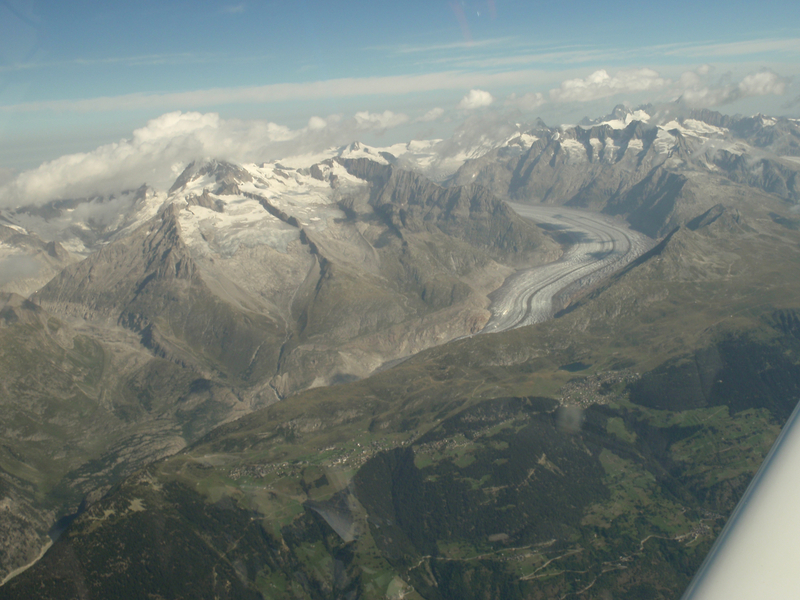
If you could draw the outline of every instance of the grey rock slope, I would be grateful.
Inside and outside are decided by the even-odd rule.
[[[520,262],[529,260],[532,253],[539,251],[544,243],[543,235],[537,235],[529,223],[522,219],[487,189],[473,184],[444,188],[415,173],[396,169],[361,159],[342,161],[349,172],[372,183],[370,203],[375,211],[384,216],[400,236],[405,232],[414,234],[425,231],[440,232],[463,240],[486,250],[498,258],[516,260]]]
[[[687,226],[670,238],[671,265],[686,268],[681,277],[698,279],[693,261],[722,280],[736,274],[737,257],[714,250],[718,242],[734,234],[745,238],[791,240],[800,225],[790,206],[798,199],[797,122],[784,119],[733,119],[710,112],[673,117],[620,109],[608,118],[580,128],[553,129],[541,124],[476,159],[468,160],[446,186],[389,163],[404,163],[385,153],[377,160],[338,157],[304,168],[278,164],[238,165],[215,161],[191,163],[168,190],[142,189],[89,203],[105,217],[78,227],[70,220],[83,204],[64,202],[16,211],[15,223],[45,223],[65,244],[39,242],[16,226],[0,232],[20,247],[25,244],[52,269],[67,267],[27,301],[18,296],[3,296],[0,311],[0,353],[3,447],[0,462],[4,512],[0,518],[4,574],[36,557],[54,520],[101,496],[109,486],[142,464],[175,452],[216,426],[301,391],[365,377],[388,362],[481,330],[489,319],[489,294],[518,268],[557,259],[561,247],[531,223],[520,218],[499,198],[590,208],[626,218],[636,229],[656,237]],[[700,249],[687,246],[691,231],[710,238]],[[80,264],[64,247],[88,254]],[[630,303],[651,301],[630,296]],[[367,152],[353,147],[353,157]]]
[[[632,226],[651,236],[661,236],[718,203],[752,192],[765,192],[792,204],[800,202],[800,122],[788,118],[750,117],[728,117],[712,111],[696,111],[679,116],[647,107],[634,111],[619,106],[609,117],[575,127],[536,129],[537,139],[525,150],[509,146],[496,149],[463,165],[451,180],[457,185],[474,182],[485,186],[493,192],[523,203],[548,203],[590,208],[628,219]]]
[[[109,321],[140,333],[143,344],[159,356],[196,367],[200,371],[210,367],[235,381],[247,378],[251,372],[260,375],[274,370],[282,331],[274,322],[264,316],[235,310],[231,305],[218,299],[204,282],[193,259],[181,239],[176,207],[168,206],[158,215],[138,228],[130,235],[101,249],[79,264],[64,270],[35,296],[35,300],[57,313],[78,316],[93,321]],[[266,345],[264,352],[257,352],[262,345]]]
[[[191,164],[171,188],[169,199],[155,216],[60,274],[35,296],[36,301],[56,314],[119,325],[140,334],[142,343],[158,356],[240,386],[270,402],[305,387],[365,376],[384,362],[479,329],[489,319],[487,294],[499,285],[514,265],[544,260],[558,252],[557,245],[480,186],[443,188],[418,175],[361,159],[318,166],[313,176],[282,168],[252,173],[227,163]],[[312,183],[319,196],[317,205],[299,207],[271,193],[271,189],[288,181],[299,189]],[[248,205],[247,219],[261,223],[258,237],[237,233],[236,219]],[[193,191],[202,184],[202,194]]]
[[[0,469],[5,511],[0,515],[2,576],[36,558],[56,521],[99,498],[112,484],[144,464],[179,450],[216,426],[303,389],[364,377],[385,362],[480,329],[488,319],[488,296],[518,264],[547,260],[560,253],[559,246],[481,187],[443,188],[414,174],[364,161],[322,164],[312,173],[283,168],[246,168],[215,161],[190,165],[167,193],[141,196],[137,214],[127,215],[86,259],[66,267],[28,301],[20,296],[3,296],[0,311],[0,355],[3,446]]]
[[[20,295],[4,293],[0,295],[0,433],[0,488],[2,507],[0,514],[0,579],[37,556],[57,520],[101,496],[115,482],[147,462],[172,454],[216,425],[246,413],[254,408],[223,386],[144,350],[131,333],[116,327],[76,329]]]

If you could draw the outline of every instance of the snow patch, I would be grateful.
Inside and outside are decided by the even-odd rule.
[[[607,125],[613,129],[623,129],[635,121],[639,121],[645,123],[651,119],[650,115],[643,110],[636,110],[626,115],[623,119],[613,119],[599,123],[599,125]]]
[[[653,143],[653,145],[657,152],[661,154],[668,154],[675,146],[677,138],[664,129],[658,127],[656,138]]]
[[[639,151],[643,150],[643,141],[640,139],[631,139],[628,143],[628,149]]]
[[[179,213],[179,220],[184,241],[192,250],[202,256],[212,256],[216,254],[226,257],[232,256],[238,251],[240,246],[253,247],[260,245],[267,245],[283,253],[287,252],[288,243],[299,238],[299,231],[268,213],[256,200],[240,197],[226,197],[225,212],[219,213],[203,207],[186,205]]]
[[[540,139],[536,136],[529,134],[523,133],[518,138],[521,145],[528,147],[532,146],[535,142]]]
[[[713,134],[722,134],[727,130],[710,125],[702,121],[691,119],[687,119],[683,121],[683,128],[689,133],[698,136],[707,136]]]
[[[561,144],[570,159],[576,158],[579,159],[586,159],[586,149],[582,143],[572,139],[568,139],[561,142]]]
[[[24,228],[18,225],[12,224],[14,223],[6,222],[5,221],[0,223],[0,225],[7,227],[25,235],[29,235],[28,231]]]
[[[356,142],[348,146],[340,153],[340,157],[347,159],[367,158],[368,159],[383,165],[387,165],[390,163],[380,154],[380,150]]]

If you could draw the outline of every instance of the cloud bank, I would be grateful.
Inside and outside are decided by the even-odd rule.
[[[135,130],[130,138],[101,146],[91,152],[72,154],[44,163],[37,168],[21,173],[0,187],[0,208],[41,203],[56,199],[79,198],[115,194],[147,184],[157,189],[167,189],[187,163],[193,160],[211,158],[236,162],[260,162],[308,152],[319,152],[327,147],[345,144],[368,132],[381,132],[410,121],[407,115],[385,111],[381,113],[359,112],[349,119],[338,115],[310,118],[306,127],[295,130],[267,121],[245,121],[221,118],[217,113],[177,112],[165,114],[148,122],[145,127]]]
[[[417,119],[417,121],[422,122],[431,122],[437,120],[443,116],[445,111],[440,107],[436,107],[426,112],[423,116],[422,116]]]
[[[563,81],[559,88],[552,89],[549,93],[550,100],[554,102],[586,102],[625,93],[626,94],[659,90],[670,84],[669,80],[661,77],[658,72],[647,68],[619,71],[613,76],[603,69],[594,72],[584,79],[579,78]]]
[[[477,89],[472,89],[468,94],[464,96],[457,106],[458,109],[465,110],[473,110],[491,105],[494,99],[490,93],[486,91]]]
[[[505,106],[514,107],[524,111],[533,111],[546,103],[546,100],[543,94],[538,92],[530,92],[518,97],[516,94],[512,94],[505,100]]]
[[[370,113],[366,111],[359,112],[355,114],[355,120],[359,129],[368,129],[381,131],[399,126],[408,121],[410,119],[404,114],[397,114],[387,110],[382,113]]]
[[[634,95],[650,92],[656,96],[668,95],[693,108],[722,106],[742,99],[759,96],[784,95],[789,81],[768,69],[746,75],[739,82],[730,82],[730,74],[714,78],[712,67],[703,66],[695,70],[685,72],[674,82],[652,69],[646,68],[619,71],[612,76],[604,69],[595,71],[585,78],[577,78],[564,81],[558,88],[551,89],[548,95],[549,101],[554,104],[573,102],[588,102],[620,95]],[[528,93],[521,97],[511,95],[505,104],[531,111],[546,103],[545,97],[539,93]]]
[[[148,122],[146,126],[134,131],[131,138],[102,146],[90,152],[66,155],[9,179],[11,173],[0,171],[0,208],[42,203],[50,200],[116,194],[122,190],[138,188],[144,183],[159,189],[168,187],[183,167],[192,160],[210,158],[240,162],[258,162],[320,151],[360,139],[367,133],[379,133],[411,122],[409,115],[386,110],[382,112],[359,111],[349,118],[341,115],[312,116],[303,128],[293,129],[265,120],[246,121],[221,118],[217,113],[169,112]],[[650,69],[621,70],[613,74],[601,69],[585,77],[566,80],[548,93],[530,92],[520,96],[511,93],[501,105],[506,108],[531,112],[541,107],[569,103],[583,103],[613,97],[651,95],[651,101],[677,100],[692,108],[720,106],[750,97],[785,94],[789,82],[769,69],[751,73],[736,82],[728,75],[716,76],[710,66],[683,73],[675,82]],[[464,85],[468,91],[454,107],[448,110],[437,107],[415,119],[415,123],[448,120],[455,110],[461,116],[503,111],[479,111],[496,103],[490,91]],[[500,76],[498,86],[507,83]]]
[[[17,113],[55,110],[77,112],[136,110],[148,109],[195,108],[239,104],[255,104],[304,100],[328,100],[335,98],[385,95],[404,96],[410,94],[433,91],[470,89],[476,86],[487,87],[514,85],[527,85],[541,77],[543,72],[539,70],[528,69],[494,73],[454,71],[446,71],[416,75],[403,75],[379,77],[348,78],[294,83],[282,83],[248,87],[207,89],[170,93],[135,93],[115,96],[70,100],[39,101],[0,106],[0,112]]]
[[[787,80],[768,70],[748,74],[740,82],[727,82],[727,75],[713,81],[711,68],[706,65],[695,70],[683,73],[677,83],[679,99],[682,103],[694,108],[722,106],[749,97],[773,95],[782,95],[786,92]]]

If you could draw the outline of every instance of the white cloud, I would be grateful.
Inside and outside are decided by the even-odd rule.
[[[171,93],[155,94],[138,93],[116,96],[71,100],[40,101],[0,106],[0,113],[10,113],[44,111],[90,112],[153,109],[168,110],[219,106],[233,104],[253,104],[305,100],[329,100],[334,98],[383,95],[403,95],[440,90],[467,89],[475,87],[499,87],[511,85],[530,85],[532,81],[552,76],[540,70],[525,69],[495,73],[478,72],[446,71],[416,75],[404,75],[381,77],[347,78],[297,83],[284,83],[250,87],[218,88]]]
[[[386,110],[382,113],[371,113],[367,111],[359,112],[355,114],[355,120],[359,129],[364,129],[383,130],[392,128],[400,125],[410,120],[407,115]]]
[[[212,158],[237,162],[259,162],[310,152],[318,152],[330,147],[348,143],[367,132],[381,132],[409,121],[407,115],[390,112],[374,113],[363,111],[350,118],[333,115],[326,118],[312,117],[305,128],[294,130],[272,122],[223,119],[216,113],[171,112],[149,121],[145,127],[135,130],[130,138],[101,146],[90,152],[67,155],[42,164],[38,168],[23,172],[3,185],[0,181],[0,205],[8,207],[41,203],[55,199],[106,196],[147,184],[157,189],[166,190],[186,164],[193,160]]]
[[[534,92],[530,92],[520,96],[512,93],[505,101],[506,106],[514,107],[524,111],[532,111],[547,103],[542,93]]]
[[[605,70],[596,71],[584,79],[579,78],[563,81],[559,88],[550,90],[550,99],[555,102],[586,102],[625,93],[626,94],[657,90],[662,88],[669,84],[669,80],[661,77],[658,72],[651,69],[643,68],[642,69],[624,70],[617,72],[613,77]]]
[[[749,40],[727,43],[712,43],[656,47],[651,49],[666,55],[693,57],[709,57],[738,56],[770,52],[783,52],[797,55],[800,51],[800,38],[791,38],[787,39],[767,39]]]
[[[730,82],[728,75],[723,75],[715,80],[713,70],[707,66],[702,66],[696,70],[684,72],[676,83],[675,93],[680,96],[680,101],[691,107],[713,107],[731,103],[744,98],[771,95],[781,95],[785,93],[787,83],[786,79],[771,71],[766,70],[748,74],[739,82]]]
[[[313,130],[318,130],[323,129],[327,126],[327,122],[324,119],[317,116],[312,116],[308,122],[308,129]]]
[[[494,99],[490,93],[479,89],[472,89],[468,94],[464,96],[457,106],[458,109],[467,110],[472,110],[491,105]]]
[[[758,73],[747,75],[738,85],[738,90],[742,97],[760,96],[769,95],[780,95],[784,94],[786,87],[786,81],[775,73],[770,71],[763,71]]]
[[[409,46],[405,45],[397,47],[383,48],[391,50],[398,54],[417,53],[429,53],[438,51],[457,50],[461,50],[465,49],[470,50],[492,46],[500,46],[507,47],[516,39],[512,37],[503,37],[501,38],[494,38],[475,41],[463,41],[444,44],[413,46]]]
[[[0,167],[0,186],[1,186],[12,180],[16,174],[15,170],[8,168]]]
[[[427,112],[422,116],[417,119],[417,121],[422,122],[431,122],[437,120],[442,117],[444,113],[443,109],[439,107],[435,107]]]
[[[67,155],[43,164],[35,169],[21,173],[3,194],[5,204],[37,203],[56,198],[83,197],[99,193],[104,194],[137,187],[144,183],[162,185],[168,183],[163,179],[173,175],[164,165],[213,155],[222,158],[240,156],[268,141],[285,138],[290,132],[273,123],[261,122],[244,125],[234,121],[223,122],[217,114],[209,114],[173,112],[149,121],[145,127],[135,130],[131,138],[102,146],[90,152]]]

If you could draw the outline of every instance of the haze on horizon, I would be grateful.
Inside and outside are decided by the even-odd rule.
[[[337,138],[394,140],[446,136],[463,120],[477,113],[532,119],[539,116],[550,124],[576,122],[583,117],[605,115],[616,103],[670,102],[679,98],[689,107],[715,107],[727,113],[793,115],[799,111],[800,28],[775,25],[800,22],[796,3],[772,2],[755,11],[741,3],[674,4],[660,13],[621,1],[600,5],[584,1],[553,7],[537,3],[497,0],[394,3],[353,2],[343,6],[319,3],[188,2],[98,6],[87,2],[63,4],[31,0],[5,0],[0,7],[0,180],[67,153],[82,152],[125,138],[151,120],[176,111],[214,113],[226,120],[275,124],[274,129],[321,131],[336,123]]]

